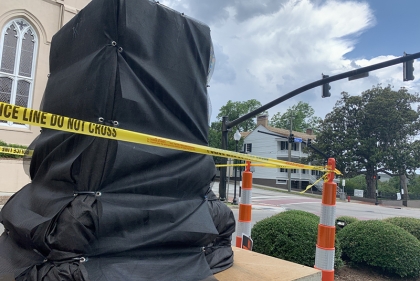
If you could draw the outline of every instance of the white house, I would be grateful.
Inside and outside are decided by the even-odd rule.
[[[257,128],[250,132],[241,133],[244,138],[244,151],[252,155],[288,161],[288,141],[290,130],[275,128],[268,125],[268,116],[259,116],[257,119]],[[253,176],[253,183],[260,184],[269,186],[287,188],[288,184],[288,173],[287,169],[256,167]],[[297,169],[292,169],[291,174],[291,189],[305,189],[308,184],[312,184],[321,176],[320,172],[316,171]],[[303,150],[306,145],[303,143],[296,142],[292,143],[291,156],[291,162],[300,162],[300,159],[308,156]],[[295,138],[301,138],[305,142],[309,139],[313,140],[317,137],[312,134],[312,130],[308,129],[306,133],[291,131]]]

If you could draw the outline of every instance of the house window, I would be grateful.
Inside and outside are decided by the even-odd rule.
[[[313,175],[318,176],[322,173],[319,171],[318,171],[312,170],[311,173]]]
[[[288,143],[285,141],[280,141],[279,144],[279,150],[288,150]]]
[[[283,185],[287,184],[287,180],[281,179],[276,179],[276,184],[283,184]]]
[[[279,171],[282,172],[288,172],[288,169],[282,168],[280,168]],[[298,173],[298,170],[296,169],[291,169],[291,173]]]
[[[245,143],[244,146],[244,151],[247,152],[252,152],[252,143]]]
[[[34,73],[38,43],[38,38],[32,26],[24,19],[18,18],[7,23],[2,29],[0,41],[0,102],[3,102],[24,107],[30,107],[32,102],[32,96],[34,80]],[[0,125],[4,126],[23,127],[27,125],[7,121],[0,121]]]

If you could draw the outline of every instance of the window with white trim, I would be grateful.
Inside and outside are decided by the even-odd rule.
[[[24,107],[31,107],[32,103],[32,99],[34,80],[36,56],[38,47],[38,39],[34,28],[25,20],[21,18],[17,18],[7,23],[2,29],[0,41],[0,102],[3,102]],[[0,121],[0,126],[26,127],[26,125],[12,122]]]
[[[247,152],[252,152],[252,143],[244,143],[244,151]]]
[[[276,184],[285,184],[283,185],[287,184],[287,180],[281,179],[276,179]]]

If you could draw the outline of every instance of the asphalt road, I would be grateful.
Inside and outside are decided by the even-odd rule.
[[[252,225],[261,220],[286,210],[300,210],[309,212],[319,216],[321,208],[321,196],[317,196],[309,194],[306,196],[293,192],[281,191],[277,189],[264,187],[260,188],[254,184],[252,192]],[[348,202],[337,199],[336,206],[336,217],[341,216],[350,216],[355,217],[361,220],[380,219],[399,216],[412,217],[420,219],[420,209],[404,207],[400,208],[370,204],[359,201],[354,201]],[[228,203],[233,201],[234,188],[231,183],[228,189]],[[215,183],[212,190],[218,195],[219,184]],[[232,207],[236,220],[238,216],[238,211],[237,207]],[[237,235],[235,233],[233,237]]]

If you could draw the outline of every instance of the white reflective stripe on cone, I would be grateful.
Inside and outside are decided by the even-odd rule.
[[[322,270],[334,270],[334,260],[335,250],[326,250],[322,249],[317,246],[316,248],[315,267]]]
[[[242,234],[245,234],[249,236],[251,235],[251,223],[249,222],[238,222],[237,226],[236,235],[237,236],[242,237]]]
[[[241,199],[241,203],[246,204],[251,204],[252,190],[244,189],[246,190],[242,189]]]
[[[331,206],[322,204],[321,206],[320,223],[320,224],[328,226],[335,226],[336,208],[336,206]]]

